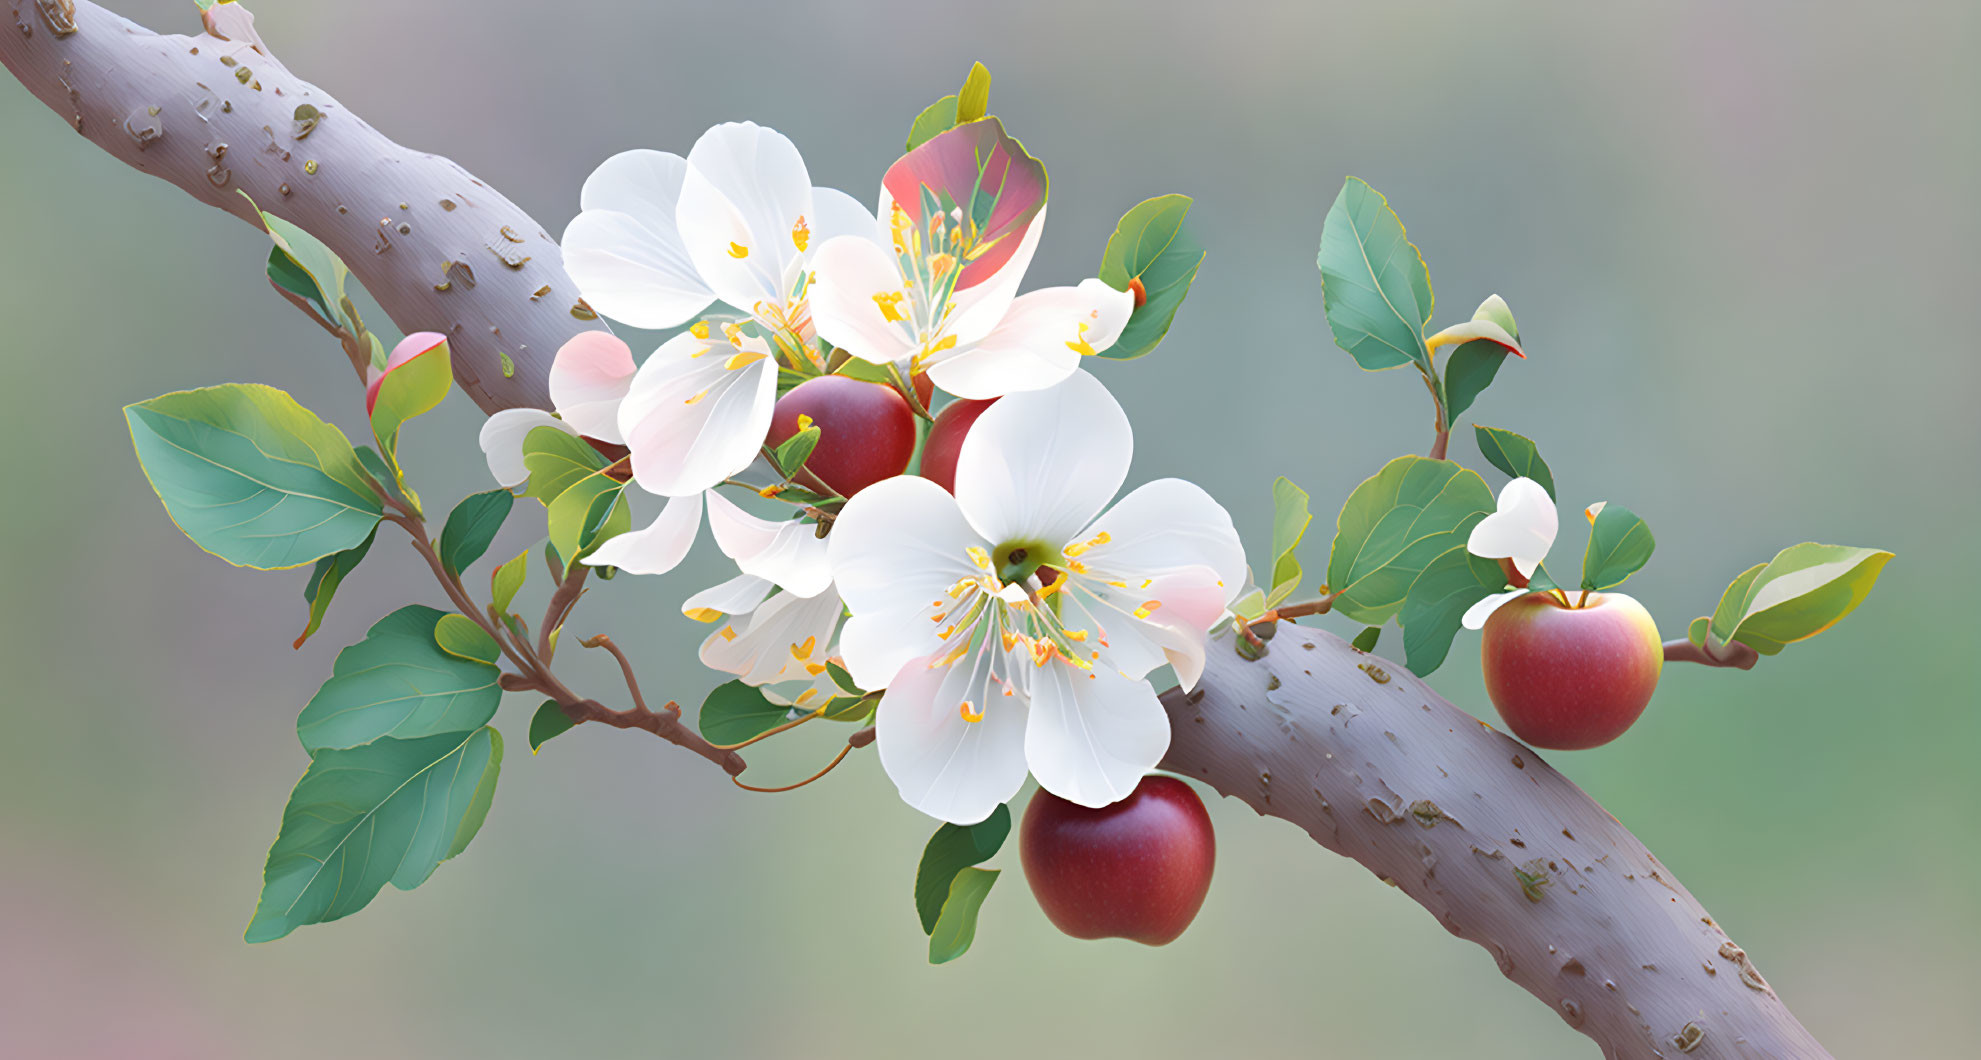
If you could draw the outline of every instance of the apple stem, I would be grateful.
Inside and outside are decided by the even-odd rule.
[[[1590,590],[1582,589],[1574,606],[1579,609],[1585,607],[1589,596]]]

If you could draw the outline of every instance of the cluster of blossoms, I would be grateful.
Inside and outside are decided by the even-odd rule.
[[[527,481],[523,442],[536,429],[564,430],[623,457],[632,484],[667,501],[651,524],[604,541],[583,562],[657,575],[681,563],[704,522],[738,574],[685,600],[683,613],[716,626],[700,649],[703,662],[761,688],[768,699],[808,712],[843,694],[834,670],[880,697],[875,720],[881,763],[908,803],[947,822],[978,822],[1019,791],[1028,773],[1053,794],[1095,808],[1126,797],[1168,749],[1168,722],[1148,675],[1167,663],[1188,687],[1201,674],[1206,640],[1246,581],[1243,552],[1228,514],[1199,487],[1172,478],[1144,484],[1108,507],[1127,476],[1133,436],[1122,408],[1080,363],[1115,342],[1135,309],[1135,296],[1096,279],[1018,294],[1046,219],[1046,170],[991,117],[939,134],[893,163],[883,178],[875,214],[841,191],[816,187],[791,141],[753,123],[717,125],[685,157],[644,149],[611,157],[589,179],[563,242],[568,268],[591,307],[634,328],[684,328],[637,365],[627,344],[605,332],[585,333],[558,352],[548,383],[556,411],[513,410],[491,417],[481,436],[492,473],[508,487]],[[717,490],[763,470],[781,390],[851,366],[888,383],[924,419],[937,388],[959,399],[996,400],[967,430],[950,489],[911,473],[883,479],[843,497],[809,489],[781,520],[750,513]],[[786,500],[774,469],[762,498]],[[826,438],[818,446],[858,445],[859,438]]]

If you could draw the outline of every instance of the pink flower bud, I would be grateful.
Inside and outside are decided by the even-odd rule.
[[[366,408],[368,416],[374,409],[379,392],[385,377],[409,361],[446,343],[446,337],[440,333],[428,332],[417,332],[405,336],[392,350],[383,369],[373,366],[368,369],[367,376]]]

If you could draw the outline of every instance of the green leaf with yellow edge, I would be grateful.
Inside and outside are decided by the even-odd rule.
[[[772,449],[772,460],[782,478],[787,481],[797,475],[818,444],[823,430],[815,425],[808,425]]]
[[[1311,521],[1308,493],[1282,475],[1273,483],[1274,517],[1272,532],[1273,569],[1270,590],[1263,604],[1268,608],[1275,606],[1299,588],[1303,572],[1295,551]]]
[[[1507,358],[1513,355],[1513,349],[1501,342],[1483,338],[1475,338],[1460,345],[1447,360],[1442,378],[1447,411],[1447,424],[1454,424],[1472,405],[1478,396],[1493,380]],[[1492,325],[1518,346],[1518,329],[1510,310],[1498,294],[1487,298],[1473,314],[1473,322]]]
[[[267,266],[268,277],[275,286],[312,303],[324,320],[341,327],[372,352],[371,364],[382,366],[386,357],[381,341],[368,330],[347,293],[348,268],[325,244],[303,229],[275,215],[262,210],[246,192],[236,190],[255,209],[274,245]]]
[[[1550,468],[1540,456],[1536,445],[1529,439],[1512,431],[1481,425],[1475,425],[1475,440],[1484,458],[1496,468],[1509,476],[1528,478],[1540,484],[1552,499],[1556,497],[1555,483]]]
[[[546,700],[538,709],[531,719],[528,737],[533,755],[547,741],[574,727],[574,723],[562,708],[553,700]]]
[[[698,716],[698,728],[702,736],[712,743],[723,746],[739,744],[795,718],[800,713],[784,705],[775,703],[766,698],[760,689],[738,680],[732,680],[714,688],[703,703]]]
[[[939,917],[930,935],[929,960],[931,964],[943,964],[964,954],[973,943],[980,909],[998,875],[999,871],[974,868],[963,868],[952,880]]]
[[[499,488],[468,496],[461,500],[448,515],[440,540],[439,554],[446,568],[457,575],[470,566],[483,555],[513,509],[514,495],[508,490]]]
[[[370,417],[372,430],[386,459],[397,471],[399,467],[396,450],[399,431],[404,423],[433,409],[444,399],[452,385],[451,356],[449,344],[444,339],[391,368],[379,379]]]
[[[1434,559],[1413,582],[1397,618],[1403,630],[1407,667],[1421,678],[1430,675],[1446,661],[1452,642],[1462,626],[1463,613],[1482,599],[1505,588],[1505,576],[1497,562],[1472,555],[1461,539]]]
[[[985,820],[972,825],[942,824],[926,845],[919,863],[915,885],[915,903],[925,935],[933,933],[950,894],[951,886],[958,873],[969,867],[979,865],[994,856],[1008,837],[1012,817],[1007,805],[1000,804]]]
[[[1379,370],[1415,363],[1428,373],[1432,369],[1423,331],[1434,305],[1427,266],[1384,197],[1359,178],[1349,177],[1325,219],[1317,263],[1322,274],[1324,311],[1335,341],[1366,370]]]
[[[501,565],[491,574],[492,602],[498,613],[508,613],[514,598],[524,584],[527,576],[528,562],[531,552],[526,549],[513,559]]]
[[[1464,544],[1472,526],[1495,508],[1491,490],[1477,473],[1451,462],[1407,455],[1391,461],[1376,475],[1355,487],[1341,511],[1327,569],[1327,586],[1336,595],[1331,609],[1365,625],[1381,625],[1401,609],[1411,586],[1432,561],[1450,549]]]
[[[1122,217],[1106,245],[1098,277],[1116,290],[1130,291],[1137,280],[1143,288],[1137,304],[1116,343],[1098,353],[1105,358],[1123,360],[1149,354],[1163,340],[1207,253],[1183,226],[1193,199],[1182,194],[1169,194],[1143,201]]]
[[[297,724],[299,740],[311,754],[363,745],[382,738],[408,739],[473,730],[491,720],[500,702],[499,671],[489,660],[444,651],[438,638],[440,628],[449,617],[472,626],[466,618],[413,604],[381,619],[368,632],[364,640],[339,652],[331,675],[300,713]]]
[[[501,658],[501,648],[491,635],[472,620],[458,613],[442,615],[434,631],[435,644],[448,654],[471,661],[494,664]]]
[[[1879,575],[1893,554],[1884,550],[1807,542],[1784,549],[1765,565],[1745,572],[1729,587],[1709,627],[1717,642],[1738,641],[1765,655],[1774,655],[1787,645],[1821,634],[1856,608],[1874,587]]]
[[[936,136],[957,126],[957,115],[958,97],[954,94],[943,96],[919,113],[912,123],[906,142],[906,150],[912,151]]]
[[[1605,503],[1597,508],[1584,558],[1581,588],[1588,591],[1607,589],[1623,582],[1647,563],[1655,548],[1655,540],[1647,524],[1633,512],[1617,504]]]
[[[268,855],[261,894],[245,937],[251,943],[276,940],[304,925],[336,920],[362,909],[387,883],[407,891],[425,882],[442,862],[460,854],[479,830],[491,805],[502,756],[502,739],[494,729],[485,727],[407,740],[384,738],[358,747],[326,750],[315,756],[288,800],[279,834]]]
[[[575,481],[547,507],[547,525],[550,543],[567,563],[575,562],[599,544],[630,529],[630,510],[623,496],[624,484],[600,471]]]
[[[305,587],[304,598],[308,608],[308,618],[305,630],[297,637],[292,646],[298,649],[317,631],[330,603],[342,581],[365,557],[375,538],[376,527],[357,547],[319,559]]]
[[[979,61],[973,64],[956,99],[956,123],[960,125],[979,120],[988,116],[988,101],[991,82],[991,76],[985,64]]]
[[[555,427],[541,426],[530,431],[523,442],[523,458],[529,477],[525,494],[548,506],[578,481],[605,468],[608,463],[590,444]]]
[[[259,385],[231,384],[168,394],[126,407],[125,414],[140,464],[174,522],[199,547],[234,565],[262,569],[288,569],[357,547],[371,535],[382,514],[382,501],[364,482],[355,451],[342,434],[279,390]]]

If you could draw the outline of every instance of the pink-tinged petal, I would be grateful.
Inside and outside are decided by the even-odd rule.
[[[1483,558],[1500,559],[1509,557],[1522,575],[1531,577],[1535,569],[1545,558],[1555,539],[1558,528],[1556,508],[1545,488],[1533,480],[1523,477],[1512,480],[1499,495],[1496,512],[1487,516],[1473,527],[1468,540],[1468,551]]]
[[[998,326],[1010,309],[1021,281],[1035,255],[1043,231],[1046,211],[1043,205],[1038,214],[1026,228],[1016,251],[1000,271],[986,281],[973,287],[958,290],[952,294],[945,329],[961,343],[974,343],[980,341]]]
[[[1072,542],[1112,498],[1124,480],[1132,457],[1133,433],[1124,411],[1096,378],[1081,371],[1052,389],[1009,395],[990,407],[976,421],[959,451],[955,481],[955,501],[976,531],[992,543],[1031,541],[1058,547]]]
[[[528,480],[529,472],[523,460],[523,444],[529,433],[538,427],[549,426],[576,436],[578,432],[562,420],[543,410],[531,408],[514,408],[498,411],[485,421],[479,433],[479,441],[486,458],[491,475],[501,485],[508,488],[519,486]]]
[[[1003,694],[1003,687],[990,677],[988,661],[969,656],[947,666],[932,667],[929,658],[909,659],[888,684],[876,715],[877,741],[882,767],[910,807],[956,825],[980,822],[1019,791],[1027,775],[1028,710],[1022,696]]]
[[[870,363],[884,364],[908,358],[915,352],[914,337],[904,300],[896,304],[890,297],[904,294],[903,279],[897,262],[877,242],[855,235],[835,237],[820,247],[812,262],[814,277],[807,295],[811,316],[819,337]]]
[[[611,538],[579,562],[592,566],[613,566],[635,575],[657,575],[673,570],[685,557],[697,536],[704,506],[700,495],[671,498],[648,527]]]
[[[619,427],[630,452],[635,479],[646,491],[665,496],[683,496],[710,488],[754,462],[768,431],[776,398],[776,364],[758,351],[741,351],[720,337],[701,339],[685,331],[666,342],[641,365],[619,410]]]
[[[1132,294],[1115,290],[1098,279],[1088,279],[1076,287],[1044,288],[1015,298],[996,327],[980,341],[931,358],[927,370],[932,382],[958,397],[984,399],[1057,385],[1080,367],[1081,357],[1111,347],[1134,310]]]
[[[1184,688],[1193,687],[1202,672],[1208,630],[1223,617],[1228,590],[1214,571],[1206,567],[1188,567],[1157,576],[1128,581],[1076,574],[1064,595],[1069,602],[1063,605],[1067,627],[1089,629],[1095,636],[1082,644],[1098,651],[1090,660],[1097,666],[1113,667],[1131,677],[1141,677],[1162,663],[1173,665]]]
[[[1098,809],[1126,797],[1167,752],[1170,740],[1169,719],[1150,684],[1098,666],[1090,672],[1054,662],[1031,677],[1031,710],[1025,738],[1025,755],[1031,771],[1044,789],[1080,805]]]
[[[784,286],[815,224],[812,185],[805,165],[793,142],[774,130],[746,122],[717,125],[703,134],[689,154],[676,219],[688,253],[697,270],[721,300],[753,314],[758,304],[782,305],[789,293]]]
[[[619,407],[630,388],[637,367],[626,343],[606,331],[588,331],[578,334],[558,350],[547,378],[550,395],[561,416],[583,435],[618,445],[624,441],[617,422]]]
[[[1191,482],[1174,478],[1151,481],[1130,492],[1086,529],[1070,557],[1100,577],[1133,582],[1195,567],[1208,567],[1223,584],[1224,603],[1236,598],[1247,578],[1244,549],[1229,514],[1206,492]],[[1221,616],[1213,614],[1209,620],[1212,624]]]
[[[1008,135],[998,118],[990,117],[959,126],[932,138],[891,165],[882,182],[887,192],[913,223],[922,224],[922,188],[927,187],[947,203],[968,213],[974,196],[992,201],[977,244],[988,248],[966,265],[956,284],[959,291],[984,283],[1012,260],[1026,227],[1037,217],[1047,197],[1048,181],[1044,165],[1029,155],[1020,142]]]
[[[1478,340],[1484,340],[1501,347],[1506,351],[1524,359],[1525,355],[1516,339],[1497,323],[1489,320],[1475,319],[1445,329],[1426,339],[1426,345],[1434,354],[1440,347]]]

